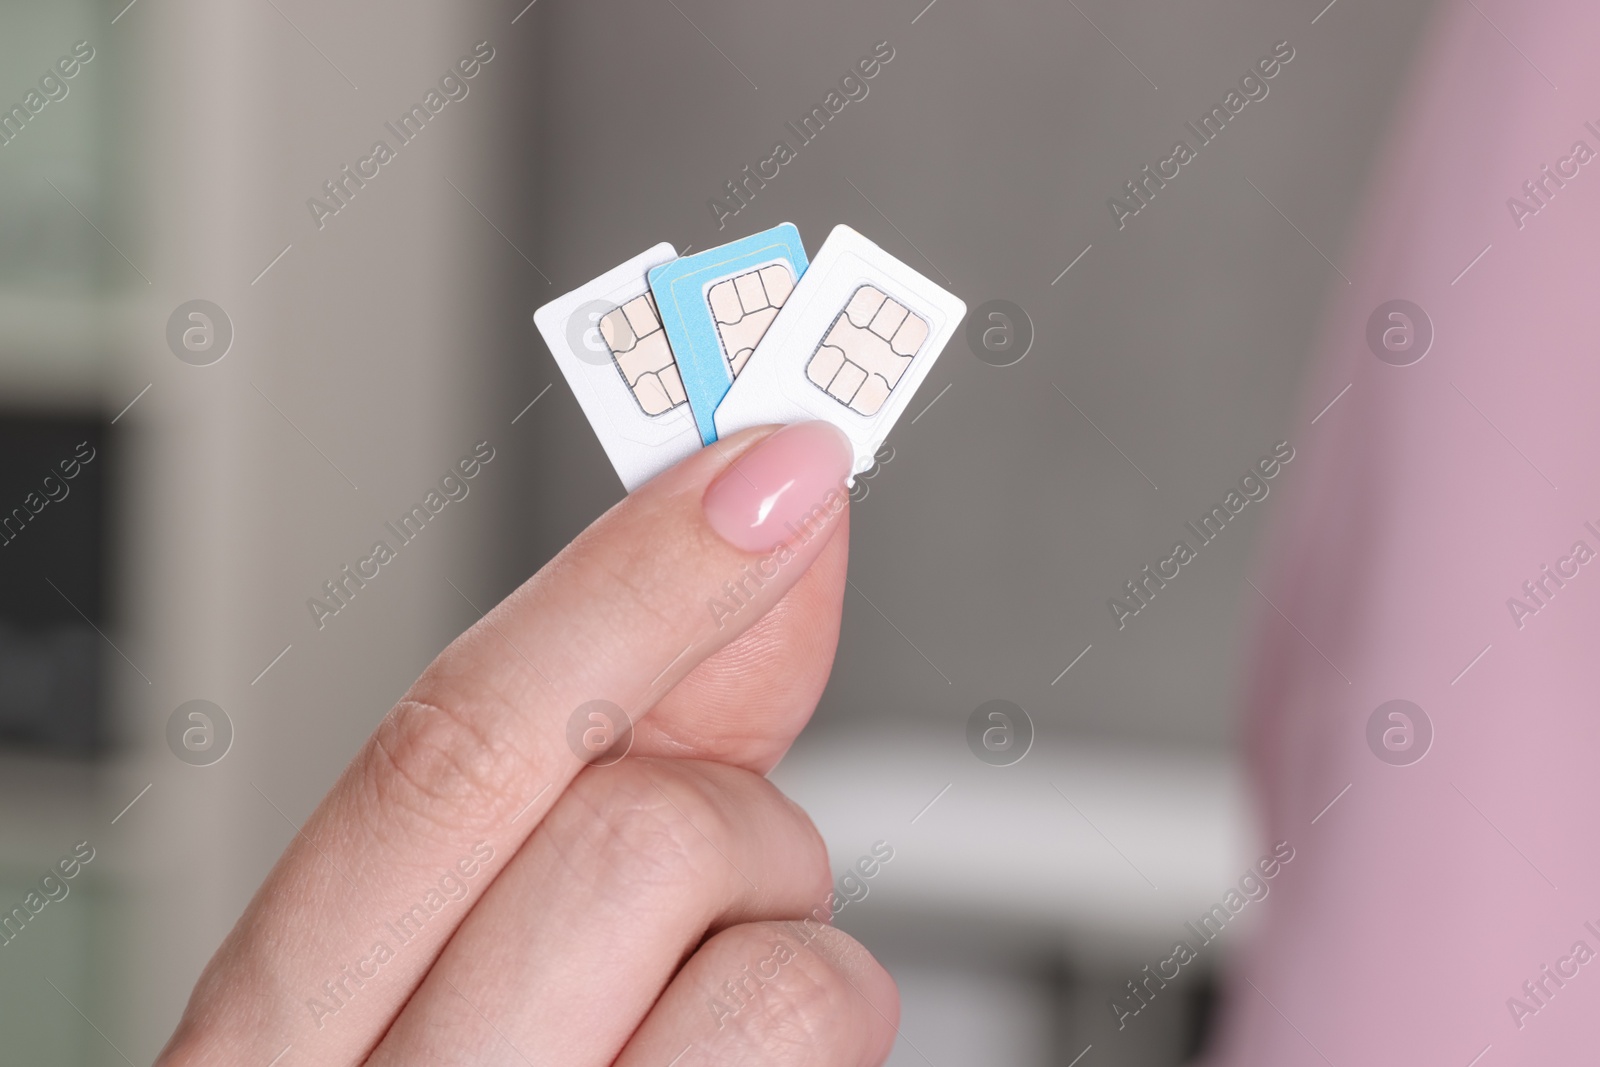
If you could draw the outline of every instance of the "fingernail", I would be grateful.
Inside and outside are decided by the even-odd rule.
[[[815,508],[832,511],[830,493],[843,500],[846,494],[842,487],[853,465],[854,452],[848,437],[828,422],[814,421],[790,425],[776,431],[742,455],[707,488],[702,504],[708,523],[722,538],[746,552],[763,552],[774,548],[789,535],[788,527],[811,515]]]

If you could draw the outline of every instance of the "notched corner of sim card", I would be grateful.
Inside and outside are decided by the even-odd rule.
[[[847,225],[836,225],[762,344],[771,355],[753,357],[761,369],[751,380],[735,383],[718,414],[718,426],[730,430],[761,422],[816,418],[832,422],[852,439],[856,455],[852,479],[870,473],[892,429],[948,343],[965,313],[965,302]]]
[[[761,232],[777,235],[781,235],[784,241],[792,246],[793,250],[797,252],[799,258],[804,262],[805,254],[804,248],[798,228],[793,222],[783,221]]]
[[[650,268],[676,259],[676,249],[663,241],[536,310],[533,319],[619,476],[629,491],[699,447],[674,352],[664,333],[646,277]]]
[[[641,252],[584,284],[547,302],[534,312],[533,320],[548,343],[552,337],[565,337],[570,342],[574,340],[564,320],[603,293],[613,292],[635,280],[641,290],[648,290],[648,272],[679,257],[672,243],[662,241]]]
[[[662,287],[665,273],[685,257],[676,254],[672,259],[649,268],[646,275],[646,286],[653,291],[657,291]]]

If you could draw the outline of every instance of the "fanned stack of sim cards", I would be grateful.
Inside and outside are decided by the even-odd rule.
[[[533,318],[626,488],[631,490],[718,437],[755,425],[822,419],[836,424],[854,442],[856,473],[864,472],[965,314],[965,303],[844,224],[835,228],[810,264],[795,226],[786,224],[684,258],[663,242],[539,309]]]

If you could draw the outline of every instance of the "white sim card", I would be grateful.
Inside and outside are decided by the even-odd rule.
[[[535,311],[534,321],[628,492],[702,447],[678,367],[648,285],[648,271],[678,258],[673,245],[663,242]]]
[[[856,455],[855,474],[871,468],[875,454],[966,313],[965,303],[846,225],[833,229],[714,414],[719,437],[756,425],[818,419],[834,423],[852,439]]]

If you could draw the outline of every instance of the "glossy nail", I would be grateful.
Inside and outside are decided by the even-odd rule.
[[[835,498],[845,498],[844,483],[853,465],[854,453],[849,439],[831,423],[816,421],[785,426],[743,454],[709,486],[702,500],[707,522],[725,540],[747,552],[766,552],[780,543],[817,509],[830,514]]]

